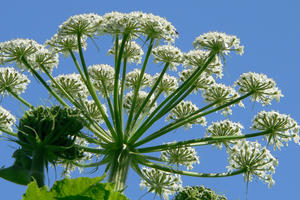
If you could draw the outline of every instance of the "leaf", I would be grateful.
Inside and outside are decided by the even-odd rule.
[[[23,198],[22,200],[55,200],[54,195],[52,193],[48,192],[48,188],[45,186],[41,188],[39,188],[35,180],[29,184],[25,194],[24,193]]]

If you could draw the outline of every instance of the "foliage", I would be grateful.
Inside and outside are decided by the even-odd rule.
[[[202,185],[203,186],[188,186],[184,188],[183,189],[183,190],[179,192],[175,195],[174,200],[227,200],[227,198],[225,196],[216,194],[214,191],[209,188],[207,188]]]

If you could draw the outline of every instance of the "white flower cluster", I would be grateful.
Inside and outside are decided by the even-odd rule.
[[[236,51],[237,54],[242,55],[244,52],[244,46],[240,46],[240,41],[237,37],[232,35],[228,35],[224,33],[216,32],[209,32],[204,34],[197,37],[193,43],[195,49],[203,49],[211,51],[215,53],[215,54],[224,55],[222,54],[228,55],[230,51]]]
[[[139,91],[137,96],[135,105],[134,109],[134,113],[137,113],[138,111],[141,107],[143,103],[147,97],[148,93],[144,91]],[[154,101],[154,97],[152,95],[144,107],[142,111],[142,113],[146,113],[151,114],[156,107],[157,107],[157,103],[156,102],[152,102]],[[134,96],[134,92],[132,91],[130,91],[130,92],[126,94],[124,101],[123,107],[129,112],[131,110]]]
[[[50,50],[55,51],[53,52],[58,52],[62,53],[66,58],[70,53],[70,51],[73,51],[78,52],[78,43],[77,36],[75,35],[69,35],[63,36],[56,34],[51,38],[51,39],[46,41],[45,44],[45,46],[49,46]],[[86,39],[87,41],[87,37],[86,36],[82,36],[80,39],[82,48],[85,50],[86,50],[87,46]]]
[[[88,67],[88,72],[91,79],[95,87],[99,92],[102,96],[106,96],[105,91],[109,94],[106,95],[109,95],[112,91],[113,93],[114,87],[115,71],[113,67],[109,65],[105,64],[99,64],[97,65],[93,65]]]
[[[59,61],[58,58],[58,54],[52,52],[47,49],[42,45],[37,43],[36,41],[27,39],[14,39],[16,40],[12,40],[5,42],[0,43],[0,57],[2,60],[3,64],[7,63],[16,62],[17,66],[22,70],[27,69],[22,60],[24,57],[33,69],[39,70],[41,65],[45,65],[43,66],[50,72],[52,72],[53,68],[57,66]]]
[[[265,138],[268,142],[268,144],[274,145],[274,150],[279,149],[280,149],[281,146],[288,145],[288,141],[294,138],[294,141],[300,145],[299,140],[299,128],[300,128],[296,121],[289,116],[290,115],[281,114],[275,111],[270,111],[268,112],[264,111],[260,111],[254,118],[252,122],[253,124],[251,128],[256,130],[263,131],[267,131],[271,132],[269,134],[265,136]]]
[[[140,76],[141,70],[137,68],[132,71],[126,74],[125,82],[125,86],[133,89],[134,91],[137,86],[140,78]],[[152,83],[152,76],[150,74],[144,73],[141,82],[140,89],[144,88],[145,87],[150,86]]]
[[[183,55],[181,51],[176,47],[169,45],[162,45],[164,46],[159,46],[155,48],[152,51],[153,56],[154,54],[154,62],[158,63],[160,62],[169,63],[170,67],[170,69],[176,71],[176,67],[180,64],[182,63],[182,59]]]
[[[143,167],[142,170],[143,174],[146,178],[141,180],[140,186],[142,190],[146,188],[149,190],[147,191],[157,194],[164,199],[167,200],[169,199],[169,195],[174,195],[178,190],[182,189],[182,183],[181,178],[178,174],[173,175],[170,173],[164,172],[153,168],[149,168]]]
[[[144,53],[142,49],[136,42],[132,41],[129,41],[125,43],[124,51],[122,55],[122,57],[128,61],[129,63],[133,63],[140,64],[142,59],[142,57]],[[110,50],[109,48],[108,54],[114,55],[115,53],[115,46],[114,44],[111,48]],[[122,41],[121,39],[119,42],[119,48],[120,48]]]
[[[205,72],[203,72],[197,79],[193,84],[195,88],[194,90],[196,94],[199,90],[205,90],[209,88],[212,84],[215,84],[215,81],[213,77]],[[183,71],[179,73],[180,79],[183,83],[184,82],[188,79],[189,79],[191,75],[195,72],[195,68],[191,68],[193,69],[189,69],[183,70]]]
[[[206,130],[206,136],[210,137],[219,136],[235,136],[242,135],[241,130],[241,129],[245,128],[239,123],[233,122],[227,119],[219,122],[213,122]],[[230,145],[228,144],[233,144],[237,143],[237,140],[230,141],[226,140],[228,141],[224,141],[211,144],[214,145],[216,145],[217,148],[221,149],[224,143],[225,147],[227,147]]]
[[[192,50],[183,55],[183,64],[185,67],[189,67],[196,68],[204,66],[204,65],[207,60],[209,56],[209,51],[199,50]],[[216,56],[208,65],[205,70],[209,75],[215,74],[217,77],[222,78],[223,74],[223,69],[222,67],[223,65],[220,58]]]
[[[63,36],[76,35],[74,36],[81,35],[79,36],[84,35],[90,37],[92,37],[98,33],[98,28],[100,24],[101,24],[103,20],[101,16],[98,15],[93,13],[88,13],[90,14],[83,14],[71,16],[69,19],[59,26],[58,35]]]
[[[169,115],[166,118],[167,121],[176,120],[178,120],[188,116],[198,110],[198,107],[195,105],[190,101],[181,101],[180,103],[171,110]],[[201,117],[191,121],[190,121],[184,125],[186,129],[187,128],[191,128],[193,124],[199,124],[203,126],[206,126],[206,119],[205,117]]]
[[[245,181],[252,181],[253,176],[255,176],[267,183],[270,188],[274,184],[274,180],[272,178],[272,174],[275,173],[275,168],[278,164],[278,160],[274,158],[271,154],[269,150],[264,147],[262,148],[258,142],[253,142],[242,140],[236,144],[228,151],[229,155],[228,162],[229,160],[229,166],[227,166],[229,171],[240,170],[246,170],[243,175]]]
[[[63,74],[56,77],[54,77],[54,79],[71,97],[76,98],[85,99],[89,94],[89,92],[87,88],[83,82],[80,75],[75,73],[71,73],[73,74]],[[56,92],[63,97],[66,98],[65,94],[52,82],[50,82],[50,85],[54,90]]]
[[[207,89],[202,93],[202,95],[205,101],[211,103],[216,103],[215,106],[221,106],[225,104],[230,102],[239,97],[239,95],[232,87],[221,84],[216,83],[214,84],[213,84]],[[226,106],[228,107],[224,108],[222,114],[227,115],[232,113],[232,110],[229,108],[232,106]],[[242,102],[241,101],[237,104],[242,107],[244,106]]]
[[[196,152],[195,148],[183,146],[177,148],[166,150],[161,152],[161,159],[168,163],[169,164],[174,164],[178,167],[180,166],[178,165],[183,165],[187,167],[188,171],[189,170],[193,169],[193,164],[199,164],[200,162],[199,160],[199,156],[197,156],[197,152]]]
[[[178,88],[178,81],[176,77],[168,75],[169,74],[164,74],[161,80],[156,89],[156,93],[163,92],[165,96],[167,96]],[[160,75],[161,74],[156,73],[153,78],[153,82],[152,86],[157,81]]]
[[[11,67],[6,67],[4,68],[0,68],[0,92],[2,95],[9,94],[9,91],[11,91],[16,94],[20,94],[24,92],[26,90],[27,86],[30,82],[30,81],[26,76],[26,75],[20,73],[13,68]]]
[[[278,89],[274,80],[270,78],[263,74],[260,74],[252,72],[247,72],[249,73],[243,73],[238,80],[234,84],[239,86],[239,93],[244,94],[251,92],[251,100],[254,101],[260,102],[264,105],[272,104],[271,103],[272,99],[276,99],[278,102],[282,96],[281,90]]]
[[[88,115],[98,123],[103,123],[104,121],[101,113],[95,102],[92,100],[84,100],[83,102],[83,106]],[[101,106],[107,116],[107,109],[105,105],[103,104]]]
[[[16,122],[16,118],[5,109],[4,108],[0,106],[0,127],[7,130],[12,131],[12,127]],[[2,133],[0,130],[0,134]]]

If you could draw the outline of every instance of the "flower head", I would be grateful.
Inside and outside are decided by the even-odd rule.
[[[164,199],[167,200],[169,199],[169,195],[173,195],[177,191],[182,188],[182,183],[181,178],[179,175],[175,175],[152,168],[147,168],[143,167],[142,170],[144,177],[145,178],[141,180],[140,186],[143,190],[146,186],[148,190],[148,191],[157,194]]]
[[[26,90],[27,86],[30,82],[30,81],[25,75],[20,73],[13,68],[9,67],[5,67],[7,68],[0,68],[0,92],[2,95],[9,94],[9,91],[12,91],[13,93],[20,94],[24,92]]]
[[[200,90],[205,90],[209,88],[212,84],[215,84],[215,81],[213,77],[205,72],[203,72],[197,79],[193,84],[195,88],[194,91],[197,92]],[[191,68],[193,69],[189,69],[183,70],[183,71],[179,73],[180,79],[183,83],[184,82],[189,79],[191,75],[195,72],[195,68]]]
[[[210,52],[209,51],[199,50],[192,50],[187,53],[184,54],[183,59],[183,65],[187,67],[191,67],[196,69],[196,68],[204,66],[204,65],[206,62]],[[218,59],[220,58],[216,56],[208,65],[205,69],[205,72],[209,74],[210,75],[215,74],[217,77],[222,78],[223,74],[223,71],[221,59]]]
[[[130,88],[135,89],[137,87],[140,77],[141,70],[137,68],[132,71],[126,74],[125,83],[126,86]],[[152,76],[150,74],[144,73],[143,76],[141,83],[140,88],[143,88],[151,85],[152,81]]]
[[[154,54],[154,62],[158,63],[159,62],[169,63],[171,69],[175,71],[176,71],[176,67],[182,62],[182,52],[176,47],[169,45],[162,45],[164,46],[159,46],[155,48],[152,51],[153,56]]]
[[[134,113],[137,113],[138,111],[141,107],[143,103],[147,97],[148,93],[144,91],[139,91],[137,96],[135,105],[134,109]],[[156,108],[157,104],[158,103],[154,102],[154,98],[152,95],[144,107],[142,111],[142,113],[147,113],[149,114]],[[124,104],[123,105],[126,110],[129,111],[131,110],[134,96],[134,92],[130,91],[132,92],[127,93],[124,100]]]
[[[254,117],[253,122],[252,129],[258,130],[261,131],[267,131],[270,133],[264,137],[268,142],[268,144],[274,145],[274,149],[280,149],[280,147],[284,145],[288,145],[288,141],[292,139],[292,137],[294,137],[294,141],[299,144],[300,144],[298,140],[299,126],[296,121],[289,116],[290,115],[281,114],[275,111],[271,111],[267,112],[265,111],[261,111]]]
[[[240,41],[237,37],[232,35],[228,35],[224,33],[216,32],[209,32],[204,34],[197,37],[193,43],[195,49],[202,49],[207,50],[219,55],[224,55],[222,54],[228,55],[230,51],[236,51],[237,54],[242,55],[244,47],[240,45]]]
[[[93,65],[88,67],[88,71],[89,75],[92,80],[94,86],[99,92],[102,96],[106,96],[113,92],[114,88],[115,71],[113,67],[109,65],[105,64],[100,64],[96,65]]]
[[[71,74],[63,74],[56,77],[54,77],[54,79],[68,94],[74,98],[78,98],[82,99],[86,98],[89,94],[87,87],[85,85],[82,80],[80,75],[78,74],[73,73]],[[51,87],[60,95],[63,97],[66,97],[64,93],[52,82],[50,82]]]
[[[178,81],[176,77],[168,75],[169,74],[164,74],[161,80],[156,89],[156,93],[163,92],[165,96],[167,96],[178,88]],[[160,75],[161,74],[156,73],[153,78],[153,86],[158,79]]]
[[[227,119],[222,121],[212,123],[212,125],[208,126],[208,128],[206,130],[206,136],[210,137],[219,136],[235,136],[242,135],[241,130],[244,127],[239,123],[233,122]],[[221,149],[223,144],[227,147],[230,145],[228,144],[234,144],[238,142],[235,140],[232,141],[228,140],[230,141],[219,142],[212,145],[215,145]]]
[[[6,129],[10,131],[12,131],[12,127],[16,122],[16,118],[5,109],[4,108],[0,106],[0,128]],[[0,134],[2,133],[0,130]]]
[[[142,59],[142,57],[144,53],[142,49],[136,42],[132,41],[127,41],[129,42],[126,42],[124,50],[122,57],[128,61],[129,63],[133,63],[140,64]],[[108,54],[112,54],[113,56],[115,53],[115,45],[113,45],[111,49],[108,52]],[[119,47],[121,46],[122,40],[119,40]]]
[[[178,165],[176,166],[182,165],[186,166],[188,170],[193,169],[193,164],[197,163],[197,164],[201,163],[199,161],[199,156],[197,156],[197,153],[195,149],[191,147],[187,147],[183,146],[184,147],[180,147],[163,151],[162,150],[160,158],[169,164],[173,164]]]
[[[97,31],[99,26],[102,22],[103,21],[102,17],[96,14],[92,13],[88,14],[83,14],[71,16],[69,19],[59,26],[58,35],[63,36],[67,36],[76,35],[74,36],[80,35],[80,36],[84,35],[90,37],[92,37],[97,34]]]
[[[251,100],[254,101],[260,102],[264,105],[272,104],[271,103],[272,99],[276,99],[278,102],[282,96],[281,90],[278,89],[274,80],[270,78],[263,74],[254,73],[252,72],[247,72],[249,73],[244,73],[239,77],[241,78],[234,83],[239,86],[239,88],[238,92],[242,94],[246,94],[251,92]]]
[[[213,84],[207,89],[202,94],[204,98],[204,100],[210,103],[215,103],[215,106],[221,106],[225,104],[230,102],[239,97],[239,94],[231,87],[223,85],[225,84],[220,84],[214,83],[216,84]],[[223,113],[224,115],[231,114],[231,110],[230,107],[226,107],[225,109],[224,107]],[[239,102],[239,106],[243,107],[243,106],[242,102]]]
[[[93,100],[84,100],[83,103],[82,107],[83,106],[86,113],[93,119],[97,122],[99,123],[103,123],[104,121],[101,113],[96,104]],[[102,103],[102,108],[106,114],[107,116],[107,109],[105,105],[103,104]]]
[[[195,105],[190,101],[181,101],[179,104],[172,109],[166,119],[168,121],[175,120],[179,120],[183,118],[188,116],[198,110],[198,107]],[[207,125],[206,124],[206,120],[205,117],[201,117],[191,121],[190,121],[184,125],[186,129],[187,128],[191,128],[193,124],[200,124],[203,126]]]
[[[245,140],[241,140],[236,144],[228,151],[229,155],[228,161],[230,162],[228,167],[229,171],[238,170],[245,170],[244,174],[244,178],[247,182],[252,180],[253,176],[255,176],[269,184],[269,187],[273,185],[274,181],[272,178],[272,174],[275,173],[275,168],[278,164],[278,160],[274,158],[271,154],[269,150],[264,147],[262,148],[258,142],[250,142]]]

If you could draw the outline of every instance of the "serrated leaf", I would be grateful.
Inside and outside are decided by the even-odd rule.
[[[48,192],[48,188],[45,186],[41,188],[39,188],[35,180],[29,184],[25,194],[23,195],[23,199],[21,200],[55,200],[54,195],[52,193]]]

